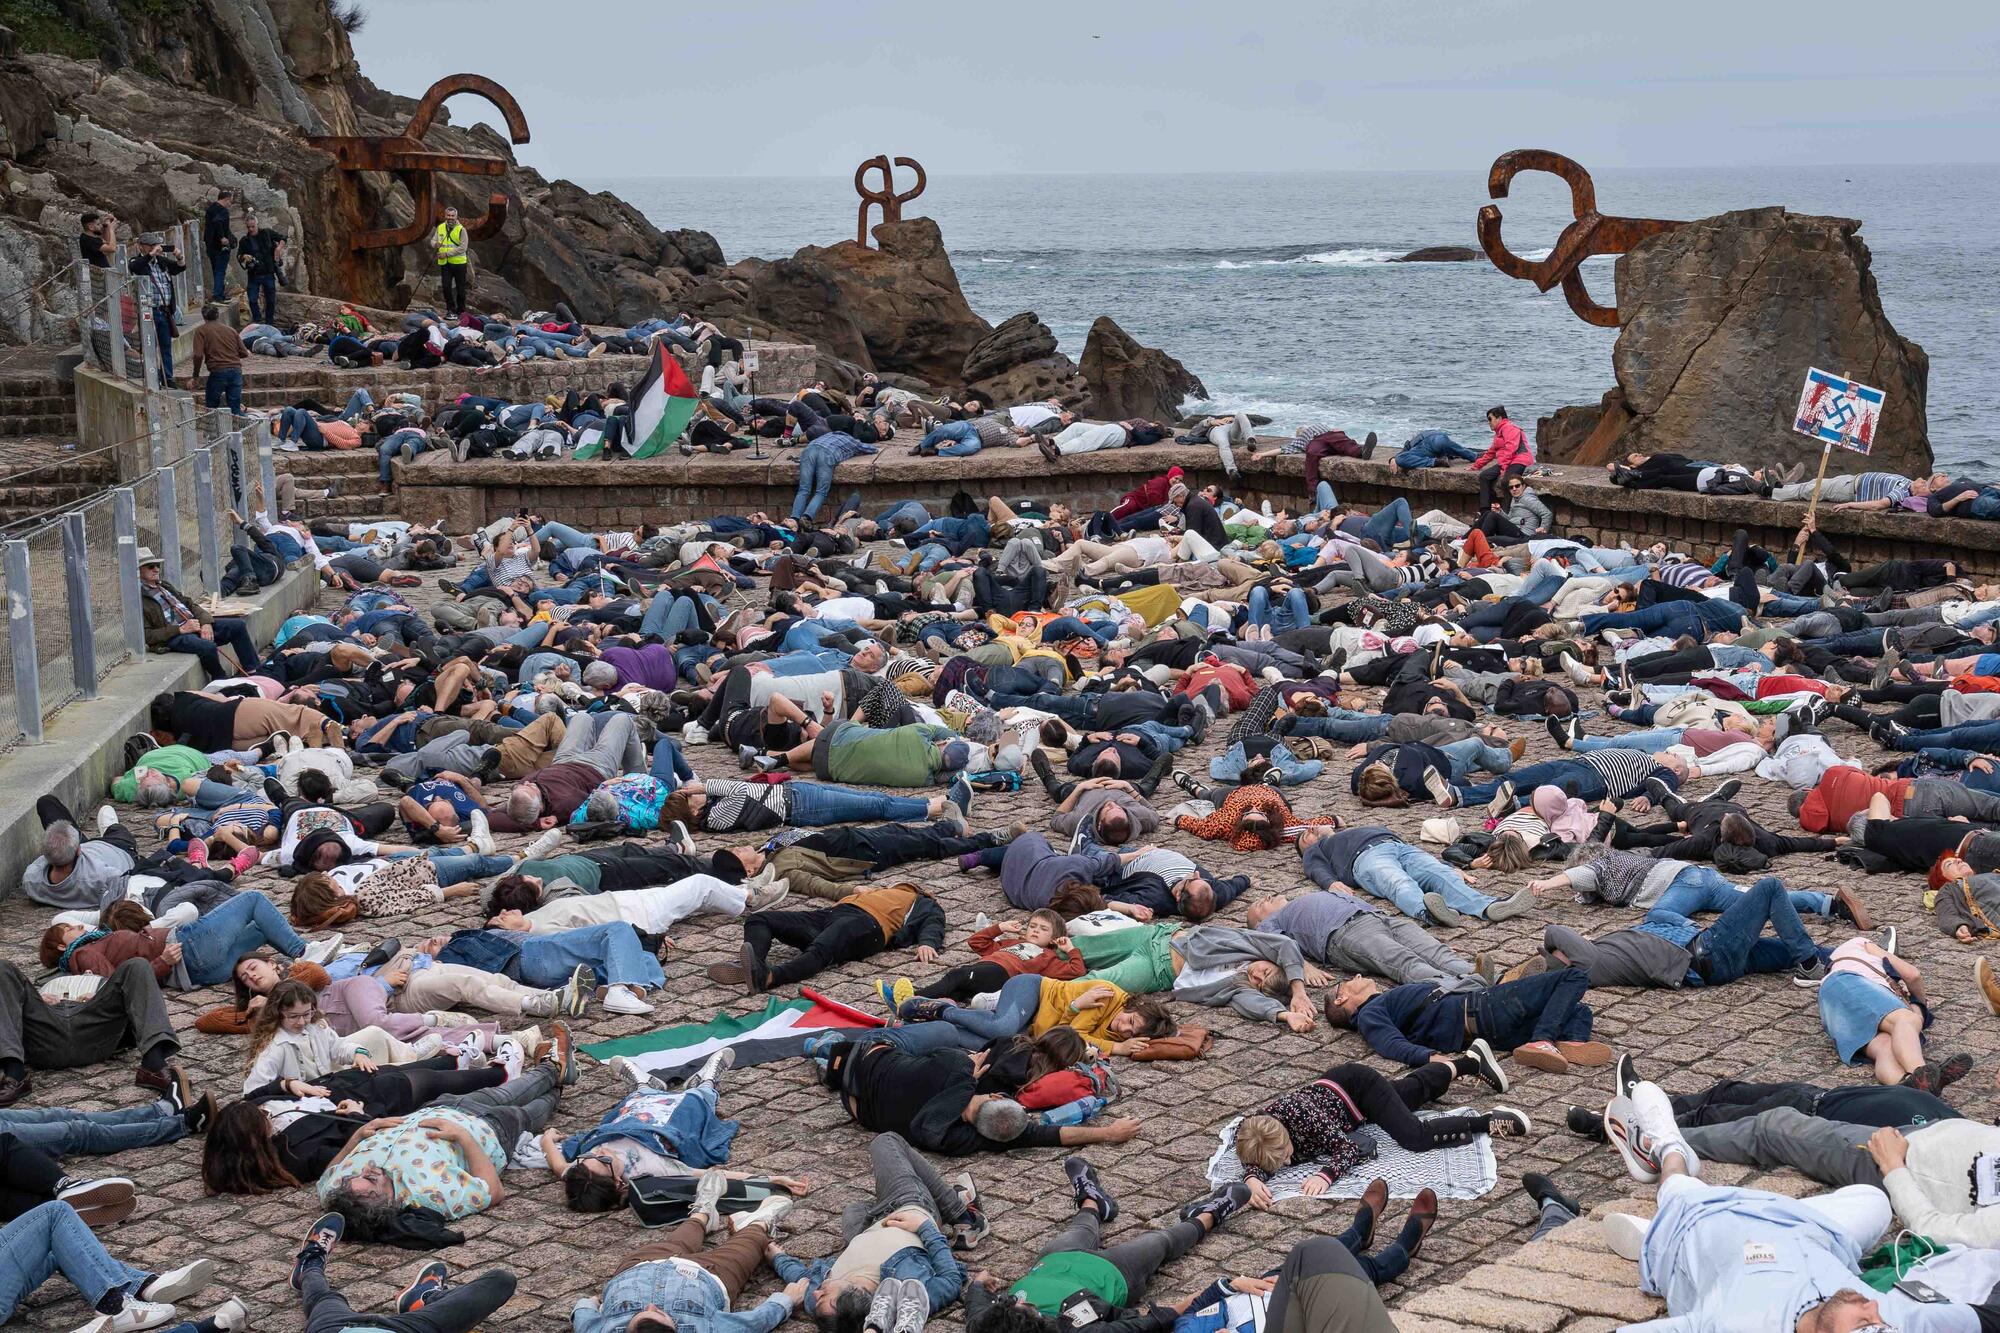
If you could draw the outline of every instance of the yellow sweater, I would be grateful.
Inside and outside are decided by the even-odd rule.
[[[1073,1027],[1094,1047],[1107,1052],[1118,1039],[1110,1030],[1111,1021],[1122,1012],[1130,997],[1124,991],[1108,982],[1087,980],[1059,981],[1043,979],[1040,992],[1040,1003],[1031,1025],[1030,1035],[1038,1037],[1056,1026],[1067,1025]],[[1096,1008],[1080,1011],[1071,1009],[1072,1002],[1093,988],[1101,985],[1114,993],[1108,1002]]]

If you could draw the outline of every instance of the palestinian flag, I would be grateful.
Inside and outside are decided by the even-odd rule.
[[[698,393],[675,358],[668,354],[666,340],[655,340],[651,367],[634,392],[631,401],[631,430],[627,449],[632,459],[641,460],[657,456],[673,444],[685,432],[698,404]],[[601,443],[578,451],[573,457],[586,460],[603,452]]]
[[[688,1024],[578,1048],[601,1063],[619,1055],[632,1059],[649,1074],[667,1081],[688,1075],[713,1052],[727,1046],[736,1050],[735,1067],[742,1068],[801,1056],[806,1038],[829,1029],[859,1029],[884,1026],[881,1020],[802,987],[803,999],[787,1000],[773,997],[762,1011],[739,1015],[719,1015],[709,1022]]]

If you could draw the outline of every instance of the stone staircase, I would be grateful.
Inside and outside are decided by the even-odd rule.
[[[0,524],[12,524],[45,512],[81,504],[116,481],[116,458],[108,453],[96,458],[76,456],[76,416],[73,396],[52,371],[0,374]]]

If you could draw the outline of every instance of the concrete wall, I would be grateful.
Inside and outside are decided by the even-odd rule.
[[[78,365],[74,373],[77,419],[77,452],[84,455],[116,443],[117,479],[125,482],[153,467],[148,436],[153,399],[134,382],[122,380],[88,365]]]
[[[94,810],[105,800],[111,780],[124,771],[123,744],[130,734],[145,729],[150,701],[159,692],[200,687],[205,679],[198,661],[189,655],[149,655],[123,663],[101,682],[98,699],[72,703],[47,720],[43,744],[18,746],[4,756],[6,782],[0,785],[0,897],[17,892],[23,870],[37,857],[41,828],[34,811],[37,797],[54,794],[78,817],[87,837],[94,831]],[[285,618],[313,605],[321,582],[311,564],[292,570],[258,597],[246,617],[252,640],[267,647]]]
[[[471,461],[460,466],[441,454],[426,454],[399,471],[399,515],[463,532],[524,507],[582,527],[600,529],[761,510],[779,517],[789,512],[796,492],[798,450],[767,450],[761,461],[743,453],[604,463]],[[941,513],[960,488],[977,498],[1033,496],[1066,502],[1082,512],[1108,507],[1143,481],[1178,465],[1197,486],[1225,480],[1212,448],[1162,445],[1070,457],[1051,465],[1035,449],[991,449],[963,459],[918,459],[897,440],[877,455],[842,463],[823,520],[859,490],[862,512],[875,512],[899,500],[915,499]],[[1704,554],[1726,548],[1738,526],[1771,551],[1790,548],[1806,508],[1801,504],[1617,488],[1597,469],[1558,467],[1534,482],[1564,534],[1604,544],[1662,541]],[[2000,524],[1827,508],[1819,524],[1856,565],[1892,558],[1958,558],[1977,575],[2000,577]],[[1464,467],[1397,474],[1383,461],[1334,458],[1322,468],[1344,503],[1371,510],[1401,495],[1419,513],[1432,508],[1467,517],[1476,501],[1477,479]],[[1305,497],[1303,457],[1284,455],[1245,463],[1237,495],[1299,510]]]

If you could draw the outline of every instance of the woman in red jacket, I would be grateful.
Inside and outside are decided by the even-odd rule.
[[[1471,467],[1478,474],[1480,492],[1477,512],[1482,514],[1495,506],[1496,491],[1504,478],[1521,475],[1534,463],[1534,456],[1521,428],[1510,420],[1505,406],[1495,406],[1487,412],[1486,419],[1494,434],[1488,449],[1472,462]]]

